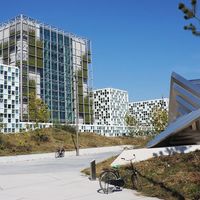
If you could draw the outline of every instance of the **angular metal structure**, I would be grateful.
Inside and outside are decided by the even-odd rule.
[[[165,131],[162,132],[158,135],[151,141],[147,145],[148,148],[154,147],[173,146],[177,145],[181,145],[200,144],[200,80],[187,80],[181,76],[174,72],[173,71],[171,78],[170,94],[169,107],[169,124]]]

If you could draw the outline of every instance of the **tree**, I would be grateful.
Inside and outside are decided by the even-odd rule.
[[[36,122],[36,124],[40,122],[44,122],[44,123],[48,122],[50,117],[50,113],[48,109],[48,107],[42,100],[42,99],[36,97],[35,89],[29,93],[29,102],[28,106],[29,120],[33,122]]]
[[[195,19],[196,21],[200,22],[200,18],[197,15],[196,10],[197,4],[197,0],[191,0],[191,4],[192,8],[188,8],[184,3],[179,3],[178,9],[179,8],[184,14],[184,19],[187,20]],[[199,36],[200,36],[200,31],[198,31],[195,25],[191,23],[188,25],[184,26],[184,29],[187,30],[191,31],[194,35]]]
[[[0,118],[0,132],[1,134],[4,127],[3,118]]]
[[[159,133],[165,130],[166,127],[168,123],[168,113],[165,109],[160,106],[155,106],[157,107],[154,107],[152,111],[152,114],[151,119],[152,117],[151,123],[153,127],[155,132],[158,133]]]
[[[137,126],[138,124],[138,123],[134,116],[132,116],[128,111],[125,116],[125,122],[127,127],[128,125],[129,132],[128,130],[129,136],[133,136],[135,133],[135,131],[133,127]]]
[[[125,116],[125,122],[127,126],[136,126],[137,125],[137,121],[134,116],[132,116],[128,111]]]
[[[0,125],[0,133],[1,133],[4,127],[4,124],[1,120]]]

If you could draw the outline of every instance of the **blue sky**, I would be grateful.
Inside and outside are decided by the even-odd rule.
[[[179,73],[189,79],[200,78],[200,37],[195,37],[189,32],[183,30],[183,26],[187,23],[183,18],[182,13],[177,9],[179,0],[73,0],[14,0],[10,1],[1,1],[1,8],[0,21],[3,22],[22,13],[31,17],[73,33],[89,38],[92,42],[93,62],[92,62],[94,78],[93,83],[94,88],[112,87],[127,90],[131,101],[143,100],[163,97],[168,97],[169,93],[170,76],[172,71]],[[189,4],[190,0],[182,0],[185,2]]]

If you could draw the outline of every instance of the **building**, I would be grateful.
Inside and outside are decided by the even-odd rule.
[[[123,126],[125,126],[125,116],[128,110],[128,95],[127,91],[111,88],[105,88],[103,89],[93,90],[94,112],[95,119],[94,120],[94,124],[99,125]]]
[[[11,132],[19,132],[19,71],[18,67],[11,66],[0,64],[0,125],[1,123],[0,132],[8,133]]]
[[[158,99],[142,101],[132,102],[129,103],[129,111],[132,116],[135,117],[136,121],[140,124],[139,125],[145,126],[149,126],[151,124],[152,116],[153,109],[156,107],[161,107],[166,110],[168,111],[168,98],[161,98],[163,99]]]
[[[141,126],[139,127],[132,127],[112,125],[99,125],[95,124],[91,125],[85,124],[80,124],[79,127],[79,131],[82,132],[89,132],[96,133],[102,135],[111,137],[116,136],[121,136],[128,135],[131,129],[134,130],[136,130],[135,135],[136,136],[140,135],[141,136],[145,135],[148,130],[149,132],[149,128],[147,127]],[[135,129],[137,128],[137,130]]]
[[[166,129],[158,135],[152,140],[147,144],[147,147],[164,147],[180,145],[191,145],[189,146],[183,146],[181,150],[182,153],[189,148],[194,144],[200,144],[200,80],[188,80],[178,74],[173,72],[171,76],[170,94],[169,107],[169,123]]]
[[[0,24],[0,63],[8,65],[17,66],[19,69],[19,97],[20,107],[19,118],[21,122],[30,122],[31,120],[28,112],[29,96],[30,92],[34,91],[37,97],[42,99],[47,105],[50,111],[50,122],[71,123],[77,122],[83,124],[90,124],[93,122],[91,93],[91,45],[89,40],[64,31],[54,27],[22,15],[21,15],[4,23]]]

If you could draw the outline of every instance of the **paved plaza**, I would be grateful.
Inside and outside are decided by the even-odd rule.
[[[116,192],[109,194],[102,194],[99,188],[98,181],[91,181],[84,175],[80,173],[81,169],[88,167],[91,160],[96,159],[96,161],[100,161],[104,159],[114,155],[119,154],[121,150],[116,148],[114,151],[97,153],[77,156],[73,155],[67,155],[65,158],[55,159],[54,156],[42,159],[28,160],[23,160],[21,161],[0,163],[0,199],[3,200],[95,200],[107,199],[114,200],[123,199],[130,200],[137,199],[141,200],[146,199],[157,199],[153,198],[144,197],[140,195],[135,191],[124,189],[122,191]]]

